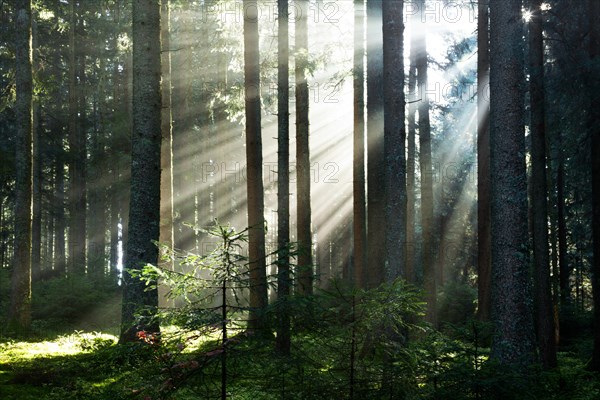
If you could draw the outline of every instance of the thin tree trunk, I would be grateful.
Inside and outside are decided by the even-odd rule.
[[[69,273],[83,275],[86,269],[86,213],[85,174],[85,160],[86,156],[84,123],[85,117],[85,104],[82,87],[85,73],[85,55],[77,53],[82,50],[76,44],[76,29],[83,29],[83,24],[78,21],[78,17],[73,0],[70,4],[71,19],[69,73],[69,144],[70,150],[69,169],[70,173],[69,192],[70,217],[69,222]]]
[[[558,132],[557,149],[558,153],[557,158],[558,165],[557,168],[557,178],[556,182],[557,188],[557,195],[556,199],[557,203],[558,237],[559,250],[558,248],[559,264],[559,279],[561,306],[566,306],[570,300],[571,296],[570,291],[570,267],[567,258],[567,229],[565,213],[565,196],[564,192],[565,184],[564,180],[565,170],[562,143],[562,132]]]
[[[523,23],[520,0],[507,0],[490,3],[490,137],[492,267],[492,315],[495,325],[495,334],[491,352],[493,358],[502,364],[525,368],[533,361],[535,350],[530,281],[527,257],[528,231],[527,220],[527,183],[525,163],[524,108],[524,94],[522,89],[524,80],[524,58],[522,42]]]
[[[365,179],[365,142],[364,87],[365,74],[364,70],[365,40],[365,0],[354,0],[354,55],[353,86],[354,106],[353,163],[353,237],[354,261],[353,280],[356,288],[365,288],[367,259],[366,206]]]
[[[408,90],[409,100],[407,122],[407,170],[407,238],[406,280],[410,283],[415,283],[416,277],[416,259],[415,219],[416,213],[416,178],[415,171],[416,159],[415,155],[416,151],[416,130],[417,94],[416,90],[417,80],[416,60],[417,54],[417,41],[415,40],[417,31],[414,21],[410,23],[411,31],[410,56],[410,61],[408,83]]]
[[[260,102],[260,56],[259,52],[258,7],[256,0],[244,0],[244,59],[245,93],[246,135],[247,180],[247,195],[249,238],[250,303],[250,312],[248,324],[249,330],[259,332],[266,328],[264,310],[268,303],[267,284],[266,279],[264,197],[262,171],[261,107]]]
[[[42,224],[42,193],[43,181],[42,166],[43,162],[42,157],[42,145],[41,141],[43,136],[42,131],[43,127],[41,121],[41,106],[39,98],[35,98],[33,104],[33,201],[31,259],[32,276],[32,280],[36,280],[40,276],[41,270]],[[37,37],[38,36],[37,23],[32,18],[32,62],[36,69],[39,69],[39,63],[37,55],[38,42]]]
[[[161,130],[162,134],[161,147],[161,195],[160,230],[160,243],[166,245],[172,250],[174,245],[173,224],[173,151],[172,124],[171,85],[171,60],[170,37],[170,7],[169,0],[161,0],[161,34],[162,52],[161,56],[162,74],[162,109]],[[164,268],[173,269],[174,265],[172,261],[162,261],[160,263]]]
[[[133,0],[133,115],[131,186],[129,229],[126,256],[126,266],[123,291],[121,343],[137,340],[136,332],[143,329],[154,333],[159,331],[158,322],[153,319],[158,305],[158,293],[156,289],[146,289],[146,283],[138,277],[133,277],[130,272],[137,272],[147,264],[158,265],[158,249],[154,242],[158,240],[160,232],[161,132],[161,87],[160,4],[153,0]],[[142,319],[136,325],[134,315],[142,307]]]
[[[536,327],[539,351],[542,364],[545,368],[553,368],[557,366],[556,351],[556,341],[554,335],[554,318],[550,282],[550,273],[548,235],[547,191],[546,172],[546,153],[544,91],[544,51],[541,0],[532,0],[532,15],[529,22],[530,90],[531,128],[532,148],[531,152],[532,174],[531,178],[533,241],[533,249],[535,281]]]
[[[382,7],[383,36],[384,94],[384,153],[385,173],[384,177],[385,199],[385,269],[386,281],[390,282],[404,275],[406,259],[406,174],[405,143],[406,138],[405,121],[404,68],[403,43],[404,39],[403,9],[404,1],[384,1]]]
[[[33,87],[32,66],[31,30],[31,0],[16,0],[15,5],[15,31],[16,93],[15,114],[17,128],[15,142],[15,195],[14,228],[15,235],[14,246],[14,260],[11,284],[11,293],[8,319],[10,327],[18,331],[28,331],[31,323],[31,252],[32,230],[32,192],[33,188],[32,177],[32,156],[33,127],[32,92]]]
[[[64,277],[66,273],[66,263],[65,240],[66,233],[65,212],[65,199],[64,176],[64,151],[61,144],[57,151],[55,162],[55,175],[56,183],[54,203],[55,217],[56,219],[54,237],[55,237],[55,268],[57,276]],[[53,132],[59,137],[63,137],[63,132],[59,126],[55,126]]]
[[[289,72],[289,7],[288,0],[278,0],[278,129],[278,174],[277,178],[278,186],[278,258],[277,263],[278,271],[277,280],[278,284],[277,297],[280,303],[279,316],[279,323],[277,333],[277,350],[284,355],[290,355],[290,317],[287,302],[290,292],[290,268],[288,248],[290,239],[289,184]]]
[[[298,10],[295,26],[295,47],[296,109],[296,161],[297,183],[297,237],[298,241],[297,292],[303,295],[313,294],[312,237],[311,229],[310,178],[309,119],[309,94],[306,74],[308,67],[308,0],[300,0],[295,3]]]
[[[368,267],[366,283],[368,287],[375,287],[384,281],[385,235],[384,187],[380,182],[385,173],[384,157],[383,112],[383,67],[382,0],[367,0],[367,263]]]
[[[423,277],[427,303],[426,318],[429,323],[436,324],[436,288],[435,265],[433,253],[433,220],[434,216],[433,193],[433,177],[431,147],[431,133],[429,111],[429,101],[427,93],[427,58],[426,35],[424,28],[417,33],[417,76],[420,99],[418,105],[419,117],[418,121],[419,129],[420,151],[419,155],[421,174],[421,187],[422,251]],[[417,0],[417,8],[424,11],[425,7],[424,0]],[[420,14],[415,14],[414,22],[420,21]]]
[[[600,2],[596,0],[590,0],[588,16],[590,21],[590,36],[589,53],[592,64],[592,69],[589,73],[591,81],[595,82],[596,90],[592,91],[592,95],[588,125],[589,132],[592,140],[592,198],[593,218],[592,222],[593,230],[593,254],[592,283],[594,314],[594,349],[590,369],[600,372],[600,100],[597,89],[597,80],[598,62],[600,58]]]
[[[490,176],[489,107],[489,0],[480,0],[478,4],[478,62],[477,66],[478,92],[478,106],[477,155],[478,175],[477,198],[478,196],[477,214],[478,244],[477,248],[478,294],[478,308],[477,315],[479,320],[486,321],[490,319],[491,309],[491,246],[490,223],[490,189],[491,185]]]

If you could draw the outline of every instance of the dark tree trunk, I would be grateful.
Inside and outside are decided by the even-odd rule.
[[[280,303],[279,314],[279,323],[277,333],[277,349],[281,354],[290,355],[290,318],[287,300],[290,294],[290,268],[288,248],[290,239],[289,184],[289,78],[289,9],[288,0],[278,0],[278,130],[278,174],[277,178],[278,186],[278,258],[277,262],[278,270],[278,284],[277,297]]]
[[[298,11],[295,27],[295,44],[296,58],[295,67],[296,89],[296,162],[297,184],[297,235],[298,243],[297,290],[298,294],[307,295],[312,294],[313,290],[312,239],[311,227],[310,180],[309,119],[309,93],[306,75],[308,67],[308,0],[299,0],[296,4]]]
[[[590,37],[589,52],[592,69],[589,73],[590,81],[594,83],[592,94],[588,124],[589,133],[592,140],[592,198],[593,218],[592,222],[593,230],[593,255],[592,282],[594,313],[594,349],[590,368],[596,371],[600,371],[600,98],[598,94],[598,85],[597,80],[600,57],[600,2],[596,0],[590,0],[588,16],[590,21]]]
[[[247,195],[249,238],[250,301],[250,312],[248,324],[249,330],[260,332],[266,328],[264,310],[268,303],[266,275],[265,244],[264,193],[263,189],[262,168],[261,108],[260,101],[260,56],[259,52],[258,7],[256,0],[244,0],[244,59],[245,93],[246,135],[247,183]]]
[[[542,364],[545,368],[553,368],[557,366],[554,320],[550,282],[550,266],[549,261],[546,162],[546,152],[544,92],[544,51],[541,0],[533,0],[531,5],[532,16],[529,22],[530,105],[531,109],[531,169],[532,221],[535,293],[537,337],[540,357]]]
[[[56,274],[64,278],[66,271],[66,263],[65,240],[66,233],[65,214],[65,201],[64,178],[64,151],[61,144],[58,148],[55,158],[55,195],[54,200],[55,228],[54,236],[55,240],[54,250],[55,254],[54,261]],[[59,126],[55,126],[52,132],[58,136],[55,137],[63,137],[63,132]]]
[[[404,70],[403,42],[404,38],[403,10],[404,1],[384,1],[382,8],[383,38],[384,98],[384,152],[385,174],[384,182],[385,194],[385,266],[386,281],[390,282],[404,275],[404,271],[406,260],[406,176],[405,142],[406,138],[405,123]]]
[[[161,86],[160,3],[154,0],[133,0],[133,117],[131,187],[129,227],[124,277],[121,342],[136,341],[136,332],[142,330],[159,332],[158,322],[152,319],[158,305],[158,294],[156,289],[147,290],[145,282],[138,277],[132,277],[130,272],[138,271],[148,264],[158,265],[158,249],[154,242],[158,240],[160,231],[161,133]],[[141,321],[136,325],[134,315],[139,308],[143,308]]]
[[[508,0],[501,2],[490,2],[490,122],[491,218],[492,260],[492,316],[495,326],[495,335],[491,352],[493,358],[502,364],[525,367],[533,361],[535,350],[530,280],[527,257],[528,232],[527,219],[527,182],[525,165],[524,108],[524,94],[522,89],[524,81],[524,59],[522,39],[523,24],[520,0]]]
[[[15,5],[15,33],[16,95],[15,112],[17,129],[15,140],[15,198],[14,221],[14,261],[11,282],[11,293],[8,319],[10,327],[21,332],[29,330],[31,322],[31,252],[32,230],[32,160],[33,122],[32,99],[33,80],[32,75],[31,20],[31,0],[16,0]]]
[[[565,169],[562,142],[562,132],[559,132],[557,143],[557,177],[556,181],[557,191],[557,195],[556,199],[557,203],[558,240],[559,272],[559,281],[561,306],[566,306],[570,300],[571,296],[570,280],[570,268],[568,260],[567,247],[567,229],[565,211],[565,181],[564,183]]]
[[[85,113],[85,104],[82,87],[85,73],[85,55],[80,53],[82,47],[77,46],[76,31],[83,25],[78,22],[78,14],[75,8],[75,1],[70,1],[70,8],[71,17],[69,73],[69,163],[70,180],[69,185],[69,273],[83,275],[86,269],[86,220],[85,163],[86,153],[85,144],[86,140],[84,127]]]
[[[172,249],[174,244],[173,227],[173,156],[172,121],[171,88],[171,60],[170,37],[170,7],[169,0],[161,0],[161,32],[162,52],[161,56],[162,74],[162,106],[161,131],[162,135],[161,140],[161,191],[160,195],[161,201],[160,224],[160,243],[166,245]],[[161,265],[166,268],[173,269],[174,266],[172,261],[166,263],[161,261]]]
[[[381,184],[381,180],[385,173],[384,157],[383,118],[383,67],[382,0],[367,0],[367,260],[366,283],[368,287],[375,287],[384,281],[385,235],[384,185]]]
[[[477,198],[478,196],[477,214],[478,243],[477,247],[478,295],[478,308],[477,315],[479,320],[486,321],[490,319],[491,305],[490,301],[491,291],[491,246],[490,223],[490,169],[489,118],[489,6],[489,0],[480,0],[478,4],[478,61],[477,65],[478,93],[478,106],[477,119],[478,123],[477,138],[477,155],[478,175]]]
[[[422,253],[423,275],[427,303],[426,318],[429,323],[436,324],[436,288],[435,265],[433,253],[433,220],[434,216],[433,193],[433,177],[431,147],[431,133],[429,113],[429,102],[427,94],[427,58],[426,35],[423,27],[417,34],[416,42],[417,56],[417,77],[420,100],[418,104],[419,118],[418,117],[420,148],[419,156],[421,173],[421,199]],[[425,10],[425,0],[418,0],[417,5],[419,10]],[[420,15],[412,21],[420,21]]]
[[[416,59],[417,55],[417,42],[415,39],[417,32],[415,19],[410,24],[411,30],[410,61],[408,83],[408,92],[409,98],[407,124],[407,168],[407,224],[406,273],[405,271],[406,279],[409,283],[415,283],[416,277],[416,247],[415,228],[416,206],[416,177],[415,173],[416,157],[416,117],[418,96],[416,91],[417,81]]]
[[[365,74],[364,69],[365,13],[364,0],[354,0],[354,49],[353,90],[354,101],[353,166],[353,246],[354,266],[353,275],[354,285],[358,288],[366,288],[367,249],[365,175],[365,145],[364,84]]]

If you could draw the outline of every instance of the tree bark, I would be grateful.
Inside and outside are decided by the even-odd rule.
[[[287,302],[290,292],[290,268],[288,248],[290,239],[289,184],[289,78],[289,7],[288,0],[278,0],[278,169],[277,183],[278,187],[278,258],[277,263],[278,271],[277,280],[278,284],[277,297],[280,303],[279,314],[279,323],[277,333],[277,350],[284,355],[290,355],[290,317]]]
[[[429,101],[427,93],[427,58],[426,35],[424,28],[417,33],[416,43],[417,55],[417,77],[420,100],[418,104],[419,117],[418,118],[420,147],[419,155],[421,174],[421,187],[422,251],[423,276],[427,302],[426,321],[436,325],[436,291],[435,262],[433,254],[433,221],[434,215],[433,192],[433,177],[431,147],[431,133],[429,111]],[[417,6],[419,10],[425,10],[425,0],[417,0]],[[421,14],[417,13],[412,21],[418,22]]]
[[[364,70],[365,36],[365,0],[354,0],[354,51],[353,88],[354,104],[353,111],[354,119],[353,142],[353,243],[354,261],[353,280],[356,288],[366,288],[367,244],[365,176],[365,126],[364,103],[364,84],[365,74]]]
[[[384,98],[384,152],[385,174],[384,182],[385,194],[385,269],[386,281],[390,282],[404,275],[406,259],[406,174],[405,143],[406,138],[405,121],[404,70],[403,40],[404,42],[403,1],[384,1],[382,7],[383,38]]]
[[[133,0],[133,121],[130,211],[123,293],[121,343],[137,340],[136,333],[141,330],[155,332],[159,330],[158,322],[152,319],[158,305],[158,294],[156,289],[146,289],[146,283],[138,277],[132,277],[130,272],[137,272],[147,264],[158,265],[158,249],[154,242],[158,240],[160,232],[161,132],[161,86],[160,2],[153,0]],[[142,317],[136,325],[134,314],[142,307]]]
[[[414,19],[410,24],[411,28],[410,59],[408,83],[408,92],[409,98],[407,122],[407,174],[406,178],[407,194],[407,239],[406,273],[405,271],[406,280],[410,283],[415,283],[416,277],[416,245],[415,228],[416,206],[416,177],[415,173],[416,157],[416,131],[417,93],[416,89],[417,81],[417,71],[416,67],[417,47],[418,42],[415,40],[417,32]]]
[[[173,142],[172,134],[171,71],[170,26],[170,7],[169,0],[161,0],[161,39],[162,51],[161,55],[162,77],[162,101],[161,134],[161,189],[160,236],[159,240],[161,244],[167,245],[172,250],[174,245],[173,226]],[[160,263],[164,268],[173,269],[174,265],[172,261],[165,262],[161,261]]]
[[[29,330],[31,323],[31,254],[32,232],[32,193],[33,189],[32,174],[32,156],[33,126],[32,95],[33,87],[32,64],[31,29],[31,0],[16,0],[15,5],[15,33],[16,93],[15,114],[17,128],[15,142],[15,175],[14,246],[14,260],[11,284],[11,293],[8,319],[9,327],[21,332],[25,332]]]
[[[266,327],[264,310],[268,303],[266,275],[265,241],[264,197],[262,173],[262,148],[261,125],[259,33],[258,27],[259,11],[256,0],[244,0],[244,65],[245,87],[246,143],[247,173],[247,196],[249,239],[250,302],[250,312],[248,324],[248,329],[261,334]]]
[[[544,52],[542,14],[542,0],[533,0],[531,6],[532,14],[529,24],[529,42],[531,129],[532,146],[531,151],[531,163],[532,227],[535,286],[534,287],[536,310],[536,327],[539,352],[542,365],[546,368],[553,368],[557,366],[554,320],[550,282],[550,267],[549,260],[546,161],[546,152],[544,76]]]
[[[592,282],[594,313],[594,347],[592,359],[590,366],[592,370],[600,371],[600,98],[597,91],[598,87],[597,79],[600,59],[600,0],[590,0],[588,16],[590,23],[590,33],[589,54],[591,61],[591,68],[588,79],[596,85],[590,87],[596,89],[591,91],[592,95],[589,114],[588,127],[592,142],[592,202],[593,214],[592,218],[593,234],[593,253]]]
[[[478,32],[477,36],[478,46],[477,74],[478,86],[478,106],[477,119],[478,123],[477,138],[477,154],[478,176],[477,196],[478,200],[477,209],[477,247],[478,297],[478,305],[477,316],[479,320],[486,321],[490,320],[491,306],[491,247],[490,224],[490,154],[489,121],[489,23],[489,0],[480,0],[478,4]]]
[[[384,159],[383,110],[383,67],[382,0],[367,0],[367,263],[368,267],[366,283],[368,287],[375,287],[384,281],[385,235],[384,186],[380,183],[385,173]]]
[[[490,122],[491,211],[492,267],[492,316],[495,326],[495,333],[491,353],[492,357],[502,364],[526,368],[533,360],[535,351],[531,294],[527,255],[528,233],[527,216],[527,183],[525,163],[524,110],[524,94],[522,89],[524,81],[524,58],[522,40],[523,24],[520,0],[508,0],[501,2],[490,2]]]
[[[306,74],[308,67],[308,0],[299,0],[296,4],[298,11],[295,26],[295,45],[296,111],[296,161],[297,183],[297,237],[298,241],[297,292],[302,295],[310,295],[313,291],[312,241],[310,192],[311,188],[309,136],[309,94]]]

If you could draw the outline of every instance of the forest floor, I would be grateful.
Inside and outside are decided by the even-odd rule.
[[[0,337],[0,400],[138,399],[143,400],[168,399],[209,399],[204,393],[219,394],[221,353],[213,340],[205,338],[184,346],[176,340],[155,345],[142,342],[128,346],[116,346],[116,336],[107,333],[75,331],[69,334],[57,335],[24,341]],[[287,361],[288,372],[305,371],[303,394],[292,392],[293,378],[289,377],[289,389],[281,388],[282,363],[273,359],[273,351],[264,343],[241,343],[229,361],[229,399],[341,399],[350,397],[342,394],[327,393],[327,386],[336,387],[342,374],[336,377],[336,371],[322,369],[311,375],[307,365],[291,365],[299,360]],[[597,375],[586,372],[581,357],[572,351],[559,353],[560,369],[550,373],[540,373],[535,391],[511,398],[577,400],[600,400],[600,381]],[[428,376],[422,375],[417,391],[402,398],[411,399],[507,399],[480,388],[497,385],[501,377],[499,372],[488,372],[473,376],[460,363],[443,370],[443,364],[437,364],[439,369]],[[421,344],[421,367],[425,366],[434,351]],[[448,364],[461,357],[447,351],[438,358]],[[309,347],[316,345],[313,338],[303,337],[303,344]],[[477,388],[481,391],[479,395],[473,395],[472,388]],[[245,359],[243,354],[253,354]],[[374,399],[382,397],[367,396]]]

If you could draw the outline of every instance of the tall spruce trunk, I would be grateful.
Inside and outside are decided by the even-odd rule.
[[[290,317],[287,302],[290,292],[290,260],[288,251],[290,238],[289,185],[289,135],[290,131],[289,126],[289,7],[288,0],[278,0],[278,125],[278,174],[277,178],[278,208],[277,214],[278,226],[278,232],[277,289],[277,297],[280,304],[278,315],[279,322],[277,332],[277,349],[281,354],[289,355],[291,343],[290,338]]]
[[[520,0],[490,2],[490,138],[492,273],[492,318],[495,328],[491,352],[492,357],[502,364],[526,368],[534,360],[535,348],[533,324],[531,282],[528,264],[527,183],[525,162],[524,109],[524,59],[522,39],[523,23]]]
[[[589,133],[592,141],[592,201],[593,215],[592,219],[593,233],[593,257],[592,282],[594,313],[594,349],[590,368],[596,371],[600,371],[600,97],[598,93],[598,86],[597,79],[600,63],[600,0],[590,0],[588,16],[590,23],[590,34],[589,53],[591,61],[591,69],[588,73],[590,81],[595,83],[591,92],[592,94],[588,124]]]
[[[153,319],[158,303],[157,289],[146,289],[146,283],[138,277],[133,277],[130,272],[138,272],[147,264],[158,265],[158,247],[153,243],[159,239],[160,227],[161,139],[161,53],[160,30],[160,3],[154,0],[133,0],[133,114],[131,188],[128,237],[125,266],[122,311],[122,326],[120,342],[128,342],[136,340],[136,333],[141,330],[155,332],[159,330],[158,322]],[[137,322],[134,316],[137,311],[141,311],[141,318]]]
[[[15,36],[16,92],[15,115],[16,119],[15,158],[14,252],[10,302],[8,319],[9,327],[21,332],[28,331],[31,324],[31,254],[32,232],[32,193],[33,189],[32,174],[33,108],[32,99],[33,82],[32,71],[31,23],[31,0],[17,0],[15,4]]]
[[[258,7],[256,0],[244,0],[244,65],[245,87],[246,143],[247,175],[247,196],[248,218],[250,290],[250,313],[248,323],[248,329],[262,334],[266,327],[264,312],[268,302],[266,275],[265,241],[264,197],[262,171],[261,107],[260,100],[260,56],[259,52]]]
[[[166,245],[172,249],[174,245],[173,222],[173,142],[172,134],[171,69],[170,28],[170,7],[169,0],[161,0],[161,44],[162,48],[161,59],[162,85],[161,149],[161,195],[160,230],[160,243]],[[160,264],[164,267],[172,270],[174,266],[172,261],[161,261]]]
[[[436,325],[436,281],[433,239],[433,229],[434,209],[433,198],[433,176],[431,146],[431,132],[429,110],[430,106],[427,91],[428,74],[426,37],[425,28],[421,28],[417,34],[416,42],[417,56],[417,77],[420,100],[418,104],[418,118],[420,151],[419,156],[421,175],[421,215],[422,237],[422,254],[423,276],[427,302],[426,315],[426,321]],[[417,0],[417,10],[425,10],[425,0]],[[416,12],[413,22],[419,22],[421,14]]]
[[[529,24],[529,57],[531,124],[531,169],[532,221],[534,269],[535,284],[534,288],[536,309],[536,328],[539,352],[542,365],[546,368],[553,368],[557,366],[555,332],[550,280],[550,265],[549,260],[546,161],[546,147],[544,93],[544,51],[541,0],[533,0],[531,5],[532,15]]]
[[[478,31],[477,35],[478,49],[477,72],[477,94],[478,100],[477,107],[477,119],[478,123],[477,136],[477,183],[477,257],[478,287],[478,305],[477,316],[479,320],[489,321],[491,312],[491,260],[490,207],[490,188],[491,184],[490,171],[489,92],[489,0],[480,0],[478,4]]]
[[[295,52],[296,104],[296,162],[297,184],[297,235],[298,243],[297,290],[298,294],[307,295],[312,294],[313,275],[312,254],[312,247],[310,189],[311,190],[309,135],[309,94],[307,78],[308,62],[308,0],[297,0],[298,13],[295,25]]]
[[[84,123],[85,105],[82,88],[85,71],[85,55],[81,54],[82,46],[78,46],[76,35],[78,30],[81,32],[83,26],[80,22],[80,18],[76,9],[75,1],[71,0],[70,5],[70,19],[69,78],[69,132],[68,136],[69,148],[69,220],[69,249],[68,274],[84,275],[86,268],[86,209],[85,178],[85,160],[86,156]]]
[[[416,202],[416,177],[415,173],[416,159],[416,131],[417,125],[416,121],[417,105],[418,98],[416,89],[417,83],[417,78],[416,59],[417,55],[416,26],[414,19],[410,25],[411,29],[410,60],[408,82],[408,93],[409,99],[407,121],[407,164],[406,169],[407,173],[406,177],[407,195],[407,227],[406,269],[405,273],[406,279],[409,283],[415,283],[416,277],[416,238],[415,234]]]
[[[386,281],[390,282],[404,275],[406,259],[406,174],[405,143],[406,138],[405,121],[404,70],[403,40],[404,42],[403,1],[384,1],[382,6],[383,42],[384,110],[384,152],[385,174],[384,178],[385,198],[385,273]]]
[[[365,40],[365,0],[354,0],[354,43],[353,96],[353,114],[354,118],[353,137],[353,248],[354,264],[353,277],[354,285],[358,288],[366,288],[367,244],[365,174],[365,143],[364,86],[365,70],[364,66]]]
[[[367,0],[367,260],[366,283],[368,287],[375,287],[384,281],[385,220],[384,197],[384,186],[380,183],[385,173],[384,159],[383,114],[383,67],[382,0]]]

